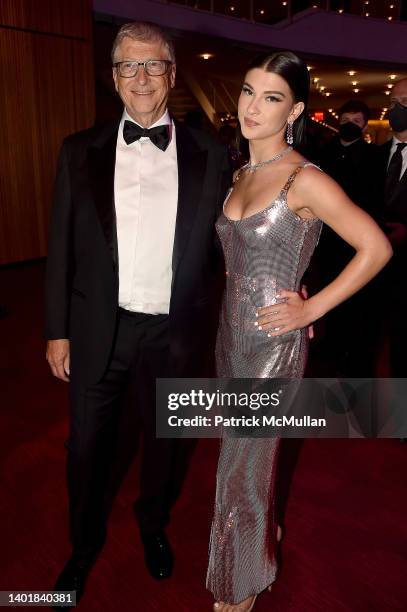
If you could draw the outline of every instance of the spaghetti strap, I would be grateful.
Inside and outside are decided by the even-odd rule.
[[[281,191],[281,194],[285,194],[286,195],[289,189],[294,181],[296,177],[303,168],[307,167],[312,166],[316,168],[322,172],[321,168],[315,164],[311,162],[308,161],[304,161],[298,166],[293,171],[288,178],[284,186]]]

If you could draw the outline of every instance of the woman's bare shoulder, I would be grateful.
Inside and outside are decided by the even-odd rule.
[[[327,174],[318,167],[309,161],[301,170],[298,174],[293,184],[293,193],[298,201],[305,207],[312,207],[319,203],[325,208],[330,203],[335,203],[335,206],[341,206],[346,203],[350,203],[350,201],[340,186]]]

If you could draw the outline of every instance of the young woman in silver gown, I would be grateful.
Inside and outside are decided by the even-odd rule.
[[[337,184],[286,143],[300,143],[304,129],[309,88],[309,73],[303,62],[291,52],[278,52],[256,61],[246,74],[238,106],[240,129],[249,144],[250,162],[237,173],[217,225],[226,263],[226,283],[217,342],[217,368],[219,377],[238,378],[299,378],[303,375],[307,356],[308,326],[365,285],[386,263],[391,256],[391,248],[385,236],[371,218],[351,202]],[[207,586],[215,597],[214,609],[218,612],[248,612],[253,609],[257,595],[271,585],[276,576],[276,547],[282,533],[274,518],[274,484],[279,441],[273,438],[259,439],[225,437],[222,442],[217,474],[215,509],[211,536]],[[304,300],[300,291],[302,278],[318,241],[322,223],[326,223],[355,249],[355,256],[337,278],[316,295]]]

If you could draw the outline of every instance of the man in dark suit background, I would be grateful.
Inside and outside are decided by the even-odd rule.
[[[393,247],[394,255],[389,265],[382,275],[384,281],[382,298],[387,314],[387,331],[389,340],[390,356],[390,372],[393,377],[407,377],[407,361],[405,352],[407,344],[407,283],[406,279],[407,261],[407,77],[398,81],[392,90],[388,115],[389,122],[393,132],[392,139],[380,147],[383,188],[383,217],[388,230],[388,235]]]
[[[375,216],[377,201],[377,186],[372,179],[372,174],[376,170],[377,150],[376,145],[367,143],[364,138],[370,116],[370,111],[367,105],[361,100],[348,100],[338,111],[339,119],[338,134],[331,139],[321,151],[320,162],[323,168],[343,189],[350,199],[370,214]]]
[[[319,161],[321,166],[343,189],[348,197],[377,220],[379,216],[377,169],[378,165],[378,146],[365,142],[364,138],[371,112],[365,102],[358,100],[349,100],[339,110],[339,120],[338,133],[320,150]],[[322,344],[322,353],[329,358],[325,360],[327,376],[366,377],[374,376],[375,363],[378,341],[378,315],[374,306],[372,290],[373,284],[369,285],[329,313],[324,319],[325,333]],[[324,226],[316,253],[316,259],[322,287],[333,281],[354,256],[354,250],[331,229]]]
[[[58,579],[55,590],[77,590],[78,600],[83,592],[85,580],[104,543],[106,535],[105,489],[114,449],[115,427],[120,403],[133,383],[136,390],[138,412],[144,426],[140,497],[135,505],[148,569],[156,579],[171,576],[173,555],[164,531],[176,491],[173,469],[176,441],[155,438],[155,381],[156,377],[199,376],[208,353],[208,317],[215,272],[219,262],[213,227],[230,180],[226,150],[208,136],[173,121],[167,110],[168,95],[175,82],[175,61],[173,45],[162,30],[152,24],[138,23],[122,26],[112,50],[114,83],[125,108],[120,123],[92,129],[68,137],[63,143],[58,166],[50,231],[46,291],[46,316],[47,358],[54,376],[70,383],[70,429],[67,465],[72,555]]]

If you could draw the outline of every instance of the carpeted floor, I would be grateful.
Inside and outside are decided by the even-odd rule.
[[[283,442],[278,486],[285,526],[281,571],[272,593],[259,596],[256,612],[381,612],[405,610],[407,599],[406,445],[394,440],[288,440]],[[0,504],[1,551],[0,590],[49,590],[68,555],[64,441],[67,434],[67,386],[51,377],[43,355],[42,324],[43,263],[0,270],[0,303],[9,310],[8,316],[0,320],[0,462],[1,493]],[[204,587],[218,442],[201,440],[196,448],[181,498],[175,507],[169,535],[176,554],[174,578],[159,584],[145,570],[138,532],[131,507],[137,493],[138,473],[136,460],[127,474],[113,507],[107,544],[91,575],[79,610],[113,612],[211,612],[213,599]]]

